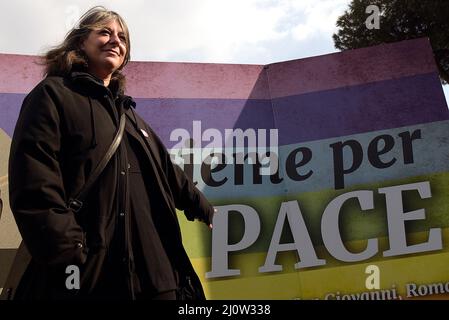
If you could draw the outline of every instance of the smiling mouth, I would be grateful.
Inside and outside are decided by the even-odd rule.
[[[107,49],[109,50],[104,50],[102,51],[113,53],[118,56],[119,56],[119,53],[115,51],[112,49]]]

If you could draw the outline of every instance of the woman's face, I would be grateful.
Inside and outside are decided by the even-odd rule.
[[[102,28],[90,32],[87,39],[81,43],[81,49],[84,51],[88,58],[88,70],[98,77],[103,79],[109,76],[123,64],[126,54],[126,36],[117,20],[113,19]]]

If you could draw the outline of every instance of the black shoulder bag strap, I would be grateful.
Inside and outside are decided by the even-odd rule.
[[[108,150],[102,159],[89,177],[87,181],[80,192],[75,197],[70,199],[66,207],[73,209],[75,213],[76,212],[80,211],[87,196],[92,186],[95,182],[106,166],[109,161],[112,157],[120,144],[122,139],[125,127],[126,119],[126,114],[123,112],[120,118],[119,128]]]

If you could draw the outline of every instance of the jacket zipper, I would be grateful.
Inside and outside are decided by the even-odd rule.
[[[133,270],[132,265],[133,262],[131,258],[129,246],[130,242],[130,212],[128,212],[127,200],[128,198],[128,180],[129,170],[127,161],[126,153],[126,149],[124,149],[123,144],[121,144],[117,153],[118,159],[117,175],[118,177],[118,196],[117,211],[120,215],[118,218],[119,226],[124,232],[124,239],[123,265],[126,269],[127,285],[132,300],[135,300],[134,285],[132,275]],[[117,119],[119,118],[119,114],[115,105],[115,102],[108,93],[105,96],[113,110],[114,114]],[[126,173],[123,176],[122,172]]]
[[[132,301],[135,300],[135,295],[133,277],[134,268],[133,267],[133,260],[131,255],[130,246],[131,245],[130,230],[131,218],[129,209],[128,202],[129,197],[128,192],[129,166],[126,154],[126,150],[122,144],[122,155],[125,156],[121,160],[121,168],[125,173],[121,182],[122,188],[121,186],[122,193],[121,191],[122,198],[121,207],[122,211],[121,212],[125,213],[124,218],[124,236],[125,240],[124,247],[124,251],[126,266],[128,286]]]
[[[120,228],[123,228],[124,236],[123,240],[124,242],[124,249],[122,261],[125,268],[127,280],[127,284],[132,301],[135,297],[132,275],[132,262],[129,245],[130,245],[130,214],[127,209],[128,183],[128,170],[126,161],[122,161],[127,159],[123,157],[124,153],[123,147],[121,147],[121,151],[119,163],[119,170],[118,174],[119,178],[119,208],[118,212],[121,214],[120,221]],[[123,171],[125,174],[123,175]]]

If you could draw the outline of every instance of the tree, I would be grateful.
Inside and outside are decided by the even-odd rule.
[[[441,79],[443,83],[449,83],[449,0],[352,0],[344,14],[338,18],[337,22],[338,32],[333,35],[334,44],[337,49],[342,50],[352,49],[386,43],[423,37],[428,37],[432,46],[435,59],[437,63]],[[366,8],[370,5],[375,5],[379,8],[380,18],[379,29],[368,29],[365,23],[370,14],[366,12]]]

